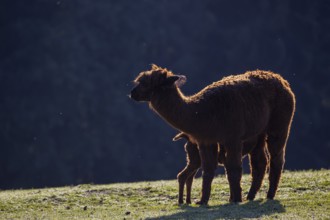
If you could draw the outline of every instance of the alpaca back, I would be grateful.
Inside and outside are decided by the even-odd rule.
[[[202,138],[208,137],[214,141],[213,137],[220,139],[232,138],[233,135],[237,135],[242,139],[262,133],[266,130],[272,111],[280,106],[288,105],[290,109],[286,110],[287,114],[292,114],[292,106],[294,106],[294,96],[289,86],[289,83],[279,75],[271,72],[257,70],[238,75],[228,76],[217,82],[211,84],[193,96],[189,98],[190,102],[196,104],[192,107],[196,113],[191,121],[195,121],[195,126],[200,126],[196,135]]]

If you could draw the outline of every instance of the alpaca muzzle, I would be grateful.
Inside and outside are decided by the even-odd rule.
[[[135,89],[133,89],[129,95],[128,94],[129,98],[130,98],[136,101],[140,101],[139,96]]]

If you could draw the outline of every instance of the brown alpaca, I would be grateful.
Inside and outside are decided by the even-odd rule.
[[[166,69],[153,65],[151,70],[140,73],[135,80],[137,84],[131,92],[131,98],[137,101],[147,101],[150,107],[172,126],[186,134],[192,142],[197,144],[203,170],[202,195],[199,204],[207,204],[210,196],[211,185],[218,162],[218,144],[223,145],[226,152],[225,167],[230,189],[230,202],[242,202],[242,190],[240,184],[242,173],[242,163],[243,143],[264,137],[261,146],[265,146],[267,141],[267,148],[270,156],[269,187],[267,198],[273,199],[277,190],[284,163],[285,149],[295,108],[295,98],[288,82],[279,75],[271,72],[258,70],[239,75],[226,77],[217,82],[213,83],[194,95],[190,96],[183,95],[179,87],[185,80],[184,76],[175,75]],[[253,180],[247,199],[253,199],[259,186],[259,178],[264,176],[267,163],[266,151],[259,149],[257,145],[250,153]],[[265,161],[265,163],[258,162]]]

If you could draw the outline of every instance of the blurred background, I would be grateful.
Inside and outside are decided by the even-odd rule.
[[[279,73],[289,81],[297,99],[297,108],[287,149],[285,170],[330,168],[330,2],[326,0],[291,0],[283,1],[261,0],[179,0],[141,0],[137,1],[117,0],[14,0],[3,0],[0,4],[0,189],[60,186],[85,183],[105,183],[165,179],[173,179],[185,165],[184,141],[172,142],[172,137],[177,133],[144,104],[136,103],[127,97],[132,87],[131,82],[139,72],[149,69],[152,63],[168,68],[177,74],[184,74],[189,79],[182,89],[185,94],[193,94],[212,82],[220,79],[224,76],[256,69],[270,70]],[[250,171],[245,163],[245,172]]]

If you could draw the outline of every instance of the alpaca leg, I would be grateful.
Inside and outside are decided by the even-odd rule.
[[[267,143],[267,147],[269,154],[270,158],[269,177],[269,189],[267,195],[267,199],[273,199],[275,196],[281,176],[285,161],[285,153],[286,145],[290,130],[292,119],[294,113],[295,107],[295,100],[293,94],[288,94],[282,93],[277,96],[282,98],[276,101],[278,101],[276,108],[272,112],[271,118],[269,122],[267,134],[268,134]]]
[[[188,176],[189,173],[190,175],[191,169],[188,164],[177,176],[178,181],[179,185],[179,192],[178,203],[181,204],[183,203],[183,198],[184,186]]]
[[[198,170],[198,168],[194,171],[193,171],[191,175],[187,178],[186,183],[186,194],[187,192],[186,198],[186,202],[187,204],[191,204],[191,192],[193,180]]]
[[[217,166],[218,162],[218,147],[217,143],[212,145],[208,146],[203,145],[199,147],[199,151],[201,159],[202,167],[203,171],[202,178],[203,178],[202,185],[202,194],[201,199],[197,204],[203,205],[207,205],[210,195],[211,190],[211,186]]]
[[[189,159],[189,164],[194,168],[190,175],[188,177],[186,181],[186,188],[187,192],[186,201],[187,204],[191,204],[191,191],[193,180],[197,172],[201,165],[201,161],[198,148],[197,146],[198,145],[192,144],[188,146],[187,147],[187,151]]]
[[[192,143],[188,141],[185,145],[185,149],[187,157],[187,164],[186,166],[177,176],[179,184],[179,196],[178,203],[181,204],[183,203],[183,198],[184,186],[186,182],[187,184],[187,198],[188,196],[188,186],[189,188],[189,196],[191,190],[192,180],[188,180],[192,175],[192,179],[201,165],[201,162],[197,145],[193,144]],[[191,183],[188,182],[191,181]]]
[[[195,166],[197,165],[188,164],[178,175],[177,177],[179,184],[179,194],[178,203],[181,204],[183,203],[183,197],[184,189],[184,185],[187,184],[187,199],[188,197],[188,190],[189,192],[189,197],[190,195],[191,188],[192,182],[192,180],[197,171],[200,166],[200,165]]]
[[[253,151],[249,153],[250,164],[250,168],[252,177],[252,184],[247,197],[248,200],[254,200],[256,194],[259,190],[260,188],[265,174],[268,161],[267,159],[267,155],[265,151],[265,136],[261,136],[263,137],[259,137],[259,139],[257,145],[253,150]]]
[[[269,199],[273,199],[276,193],[283,168],[285,161],[284,157],[285,155],[285,147],[287,139],[287,135],[284,135],[280,137],[277,136],[277,137],[269,135],[267,143],[268,143],[268,149],[270,156],[270,160],[269,181],[269,189],[267,194],[267,198]]]
[[[226,154],[225,149],[223,145],[220,145],[219,153],[219,157],[218,160],[219,164],[223,165],[225,162],[225,156]]]
[[[230,187],[230,197],[229,201],[237,203],[238,202],[242,202],[242,190],[240,184],[241,179],[242,175],[242,146],[239,142],[235,144],[227,144],[225,145],[226,149],[226,154],[225,167],[228,180]]]

